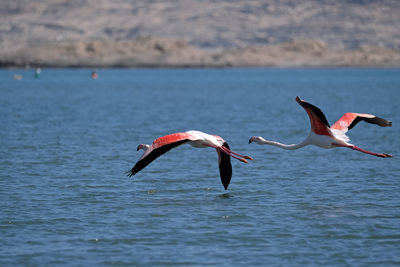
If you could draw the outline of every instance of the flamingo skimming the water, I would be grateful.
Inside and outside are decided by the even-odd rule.
[[[252,160],[252,157],[241,155],[230,150],[229,146],[225,140],[218,136],[214,135],[210,135],[200,131],[191,130],[186,132],[175,133],[160,137],[154,140],[151,145],[143,144],[138,145],[137,150],[143,149],[144,153],[134,166],[128,173],[128,176],[133,176],[148,165],[155,159],[173,148],[186,143],[198,148],[203,148],[210,147],[215,148],[218,154],[220,175],[222,184],[226,190],[228,188],[232,174],[232,168],[230,160],[230,156],[247,164],[247,160]]]
[[[384,153],[378,153],[367,151],[349,143],[350,139],[345,134],[348,130],[352,129],[356,124],[362,120],[369,123],[376,124],[383,127],[392,126],[392,122],[369,114],[352,113],[348,112],[343,115],[340,119],[331,126],[329,124],[325,116],[321,110],[315,106],[297,97],[296,100],[305,110],[309,117],[311,125],[311,131],[308,137],[302,142],[298,144],[291,144],[289,145],[267,140],[260,136],[254,136],[250,138],[249,143],[255,142],[259,144],[266,144],[275,146],[289,150],[293,150],[312,144],[324,148],[345,147],[375,156],[385,158],[392,157],[392,155]]]

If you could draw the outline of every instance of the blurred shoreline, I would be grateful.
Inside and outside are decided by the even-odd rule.
[[[190,0],[176,1],[154,0],[150,1],[98,0],[6,0],[0,2],[0,68],[53,67],[74,67],[101,68],[124,67],[291,67],[400,67],[400,1],[392,0],[340,0],[336,1],[306,0],[301,1],[285,0],[262,1],[258,0],[206,0],[202,1]]]
[[[221,68],[226,67],[400,67],[400,49],[389,48],[374,46],[364,46],[353,49],[332,47],[320,40],[296,40],[274,45],[255,45],[238,48],[224,48],[211,50],[203,49],[190,45],[185,41],[163,38],[142,37],[132,40],[115,41],[109,40],[46,42],[25,47],[12,52],[0,52],[0,68],[53,67],[101,68],[158,67],[171,68],[176,67],[180,68],[211,67]]]

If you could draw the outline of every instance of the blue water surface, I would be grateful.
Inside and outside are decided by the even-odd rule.
[[[0,70],[0,266],[35,265],[95,265],[183,266],[330,265],[400,265],[400,104],[400,69],[99,69],[99,79],[92,80],[88,69],[44,69],[38,79],[31,70]],[[288,144],[301,142],[309,132],[308,116],[295,100],[296,95],[321,108],[331,125],[346,111],[374,114],[392,121],[393,127],[384,128],[362,122],[347,133],[354,144],[371,151],[394,154],[393,158],[384,159],[343,148],[327,150],[311,146],[294,151],[248,143],[249,136],[257,135]],[[246,164],[232,159],[233,175],[229,189],[225,191],[219,179],[217,155],[214,149],[197,149],[184,144],[159,158],[132,178],[125,174],[142,155],[135,150],[139,143],[150,143],[161,135],[193,129],[219,135],[226,140],[233,151],[252,156],[254,160]],[[22,74],[22,80],[13,80],[13,74]]]

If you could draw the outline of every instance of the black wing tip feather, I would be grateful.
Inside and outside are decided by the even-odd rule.
[[[148,165],[151,161],[149,162],[143,162],[143,160],[141,160],[137,162],[132,169],[126,172],[127,176],[130,177],[134,176],[135,174]]]
[[[221,181],[226,191],[228,188],[231,180],[232,174],[232,167],[230,159],[230,156],[223,152],[220,152],[221,161],[219,165],[220,175]],[[224,147],[230,149],[228,144],[225,141],[223,144]]]
[[[372,118],[362,117],[363,116],[358,116],[348,127],[349,131],[351,129],[362,120],[368,123],[375,124],[382,127],[390,127],[392,126],[392,122],[390,121],[376,116]]]
[[[374,122],[378,125],[382,127],[390,127],[392,126],[392,122],[388,120],[378,117],[374,116],[376,117],[370,120],[374,120]]]
[[[128,177],[130,177],[134,175],[133,170],[133,169],[130,170],[126,172],[126,173]]]

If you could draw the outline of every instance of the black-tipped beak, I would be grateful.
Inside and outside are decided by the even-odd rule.
[[[250,138],[248,142],[248,144],[252,143],[251,138]]]

